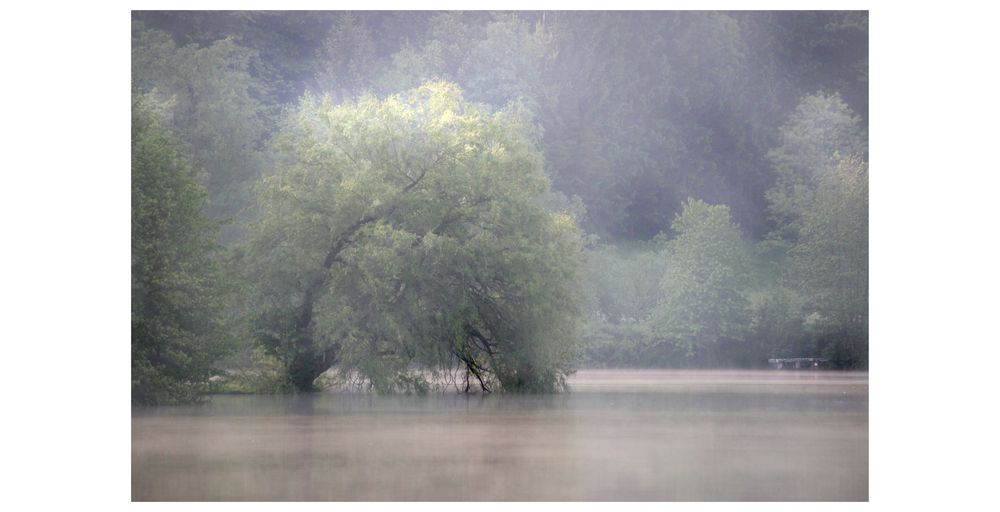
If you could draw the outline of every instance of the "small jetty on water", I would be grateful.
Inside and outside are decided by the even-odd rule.
[[[821,358],[776,358],[772,359],[768,359],[768,363],[772,368],[780,370],[785,369],[821,369],[829,367],[829,359]]]

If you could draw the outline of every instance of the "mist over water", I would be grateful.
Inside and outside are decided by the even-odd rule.
[[[572,392],[554,395],[474,395],[382,396],[363,393],[331,393],[283,396],[215,396],[204,405],[134,409],[132,423],[132,500],[433,500],[517,500],[852,501],[868,500],[868,375],[863,372],[585,370],[571,377]]]

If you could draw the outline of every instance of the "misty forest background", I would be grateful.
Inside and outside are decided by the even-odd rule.
[[[775,357],[823,357],[839,368],[868,368],[868,17],[864,12],[423,12],[134,12],[132,30],[132,394],[134,404],[189,402],[208,392],[279,392],[348,382],[384,392],[424,392],[443,382],[461,390],[550,391],[564,388],[566,375],[580,367],[759,368]]]

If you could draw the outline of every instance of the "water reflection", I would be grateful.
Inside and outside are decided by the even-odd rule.
[[[335,393],[276,397],[218,396],[200,406],[144,408],[132,410],[132,490],[136,500],[868,500],[867,374],[852,373],[586,371],[573,377],[573,393],[536,396],[465,396],[450,393],[423,397]]]

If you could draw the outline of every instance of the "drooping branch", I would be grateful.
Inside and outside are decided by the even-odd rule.
[[[488,370],[475,361],[475,357],[457,350],[456,349],[455,354],[459,359],[465,363],[467,372],[472,374],[478,381],[482,390],[486,393],[492,392],[490,388],[486,383],[482,375],[488,371]],[[466,385],[466,391],[468,391],[468,382]]]
[[[472,324],[466,323],[463,327],[467,344],[456,348],[453,353],[466,366],[466,380],[465,391],[468,392],[469,384],[468,378],[470,374],[476,378],[484,392],[488,393],[492,392],[487,376],[493,374],[494,358],[496,352],[495,343]],[[476,351],[486,354],[488,365],[477,360]]]
[[[495,354],[495,343],[485,336],[477,329],[471,326],[467,326],[467,332],[471,340],[478,343],[477,347],[486,352],[492,358]]]

